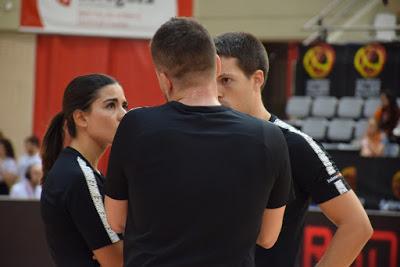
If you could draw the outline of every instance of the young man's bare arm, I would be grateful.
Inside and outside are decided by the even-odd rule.
[[[364,209],[353,191],[350,191],[344,194],[327,201],[319,205],[322,211],[338,228],[328,248],[317,265],[317,267],[332,267],[336,266],[341,267],[350,266],[360,252],[363,247],[372,235],[373,230],[368,217]]]

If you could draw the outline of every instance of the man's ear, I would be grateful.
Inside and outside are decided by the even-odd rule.
[[[165,97],[169,100],[173,88],[172,83],[168,76],[165,72],[162,72],[156,71],[157,77],[159,82],[160,88]]]
[[[264,72],[261,70],[256,70],[253,74],[253,79],[256,90],[261,91],[265,80],[264,79]]]
[[[221,59],[218,54],[217,56],[216,54],[216,77],[219,77],[221,73],[222,66]]]
[[[86,112],[78,109],[74,111],[73,114],[72,114],[75,125],[78,127],[84,128],[87,127],[88,122],[87,121]]]

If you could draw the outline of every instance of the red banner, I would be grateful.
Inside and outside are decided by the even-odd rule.
[[[149,50],[149,40],[120,39],[50,35],[39,35],[37,41],[36,68],[35,96],[34,113],[34,133],[42,138],[52,117],[61,110],[61,102],[66,85],[76,76],[96,72],[109,74],[117,79],[124,89],[130,107],[159,105],[164,102],[157,81]],[[184,16],[192,16],[192,0],[179,0],[178,14]],[[100,167],[104,172],[106,164],[103,160]],[[23,1],[25,4],[32,1]]]

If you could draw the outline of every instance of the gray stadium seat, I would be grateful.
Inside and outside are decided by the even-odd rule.
[[[327,134],[327,138],[332,141],[335,142],[348,142],[352,139],[355,123],[353,120],[349,119],[342,119],[336,118],[331,121],[328,126]]]
[[[366,132],[368,125],[368,119],[361,119],[355,123],[355,128],[354,139],[356,139],[358,140],[362,138]]]
[[[398,144],[394,143],[388,143],[387,145],[386,143],[384,154],[388,157],[397,157],[399,156],[400,148]]]
[[[286,114],[287,114],[289,118],[293,119],[297,118],[298,119],[307,117],[309,114],[312,100],[311,97],[307,96],[292,96],[288,101],[288,102],[286,106]]]
[[[373,117],[374,114],[376,110],[380,105],[381,103],[380,98],[375,98],[375,97],[373,98],[368,98],[365,102],[363,110],[363,117],[368,118]]]
[[[337,99],[334,97],[329,97],[331,96],[327,97],[319,97],[315,98],[314,102],[313,102],[311,114],[313,117],[317,117],[328,118],[334,117],[336,109],[337,103]]]
[[[326,130],[328,123],[327,119],[321,118],[307,118],[303,123],[302,127],[302,131],[313,138],[320,141],[320,140],[324,140],[326,135]]]
[[[339,100],[338,107],[338,116],[344,118],[352,118],[356,119],[361,117],[362,109],[364,100],[360,98],[350,97],[343,97]]]

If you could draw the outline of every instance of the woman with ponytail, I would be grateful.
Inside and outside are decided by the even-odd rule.
[[[96,169],[99,159],[106,149],[112,142],[119,123],[127,109],[127,103],[123,90],[116,80],[108,76],[100,74],[91,74],[74,78],[64,91],[62,110],[53,118],[44,137],[42,148],[43,168],[43,189],[41,199],[41,211],[49,247],[53,258],[57,266],[69,267],[74,266],[122,266],[122,243],[116,233],[111,230],[106,218],[104,208],[104,176]],[[68,133],[70,144],[64,148],[65,138]]]

